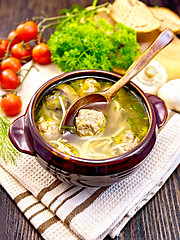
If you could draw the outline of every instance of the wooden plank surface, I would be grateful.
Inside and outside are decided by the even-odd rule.
[[[157,194],[132,218],[122,231],[121,235],[116,238],[116,240],[128,240],[165,239],[169,240],[180,239],[180,167],[174,171],[174,172]],[[92,4],[93,1],[78,0],[49,0],[51,1],[43,0],[20,0],[16,1],[10,0],[0,0],[0,38],[7,38],[8,33],[12,30],[15,29],[18,24],[26,19],[30,19],[34,16],[40,16],[42,10],[49,16],[53,16],[57,15],[60,8],[69,8],[74,2],[85,6]],[[2,187],[0,187],[0,240],[41,240],[42,238],[33,227],[26,219]],[[169,0],[153,1],[148,0],[144,1],[150,5],[168,6],[180,14],[180,5],[179,0],[171,1]],[[99,4],[106,1],[98,1]],[[106,240],[111,239],[107,235]]]

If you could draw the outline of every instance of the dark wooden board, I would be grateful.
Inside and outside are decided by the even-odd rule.
[[[138,212],[128,223],[123,230],[120,236],[115,239],[118,240],[144,240],[165,239],[169,240],[180,239],[180,167],[174,171],[174,172],[157,194],[141,209]],[[86,6],[92,4],[93,1],[77,0],[49,0],[51,1],[43,0],[20,0],[16,1],[10,0],[0,0],[0,38],[7,38],[8,33],[12,30],[15,29],[18,24],[26,19],[30,19],[34,16],[42,16],[41,11],[43,11],[49,16],[54,16],[58,14],[58,10],[62,8],[67,8],[76,3]],[[41,240],[41,237],[30,223],[26,219],[4,189],[0,186],[0,240]],[[152,0],[142,1],[154,6],[156,5],[169,7],[173,10],[180,14],[180,5],[179,0],[170,1],[166,0],[156,1]],[[99,0],[98,4],[105,2]],[[111,239],[107,235],[106,240]]]

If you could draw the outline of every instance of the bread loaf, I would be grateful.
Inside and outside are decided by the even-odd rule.
[[[115,0],[110,11],[111,16],[115,22],[120,22],[131,28],[135,29],[137,33],[142,33],[140,32],[146,33],[160,28],[160,23],[158,19],[154,17],[154,16],[147,6],[143,3],[137,0]]]
[[[162,31],[167,28],[171,29],[175,34],[180,34],[180,17],[175,13],[169,9],[168,8],[160,7],[149,7],[150,10],[154,15],[160,22],[160,30]]]

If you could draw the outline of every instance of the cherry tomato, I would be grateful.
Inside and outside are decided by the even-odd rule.
[[[30,45],[26,45],[23,43],[19,43],[15,44],[11,49],[11,52],[12,56],[19,59],[19,60],[23,60],[28,61],[31,59],[32,53],[32,49]]]
[[[18,31],[14,30],[10,32],[8,36],[8,40],[12,40],[10,47],[14,46],[16,44],[21,42],[22,41],[20,37],[17,36],[17,32]]]
[[[20,97],[14,94],[10,93],[7,94],[2,96],[2,97],[0,101],[0,106],[3,112],[8,116],[12,116],[16,115],[21,111],[22,105],[22,101]]]
[[[10,41],[4,40],[0,40],[0,58],[3,58],[6,52],[9,42]]]
[[[50,53],[48,45],[44,43],[41,43],[37,45],[33,48],[32,52],[32,56],[34,60],[34,61],[40,64],[47,64],[51,63],[51,53]]]
[[[18,26],[16,29],[18,36],[19,37],[26,42],[31,41],[29,40],[35,39],[38,33],[38,28],[35,22],[31,21],[28,21],[19,25]]]
[[[0,81],[1,79],[1,85],[3,89],[16,89],[20,83],[20,80],[16,73],[11,69],[7,69],[3,71],[2,70]]]
[[[7,69],[11,69],[15,71],[17,73],[21,68],[21,64],[20,60],[14,57],[9,57],[5,59],[1,62],[1,71],[3,71]]]

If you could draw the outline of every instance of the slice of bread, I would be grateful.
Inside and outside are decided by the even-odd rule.
[[[99,19],[105,19],[107,23],[108,23],[114,26],[115,25],[115,21],[110,17],[109,13],[105,8],[105,11],[103,7],[102,9],[100,8],[94,16],[94,21],[97,23]]]
[[[176,34],[180,34],[180,17],[175,13],[169,9],[168,8],[160,7],[149,7],[149,9],[160,22],[161,26],[160,25],[160,30],[162,31],[167,28],[168,28],[174,32]]]
[[[120,22],[131,28],[135,29],[138,33],[146,33],[160,28],[160,23],[158,19],[154,17],[154,16],[147,6],[143,3],[137,0],[115,0],[115,1],[112,5],[110,12],[111,17],[112,17],[115,22]]]

